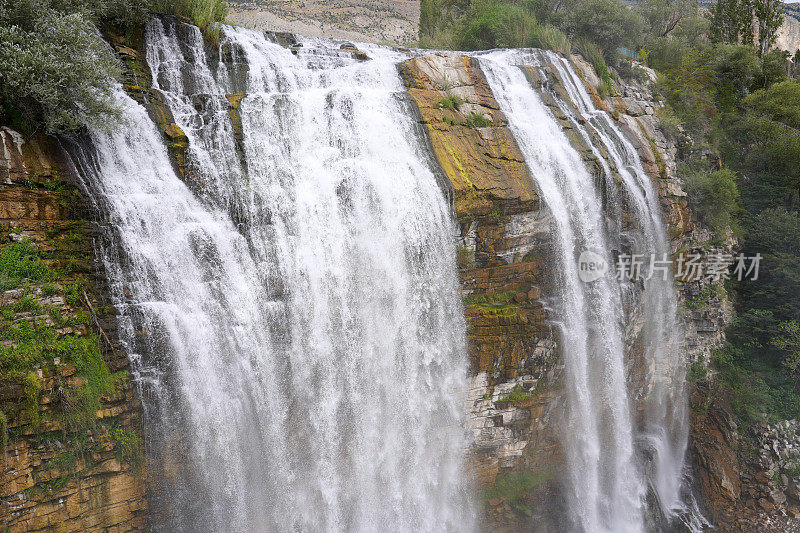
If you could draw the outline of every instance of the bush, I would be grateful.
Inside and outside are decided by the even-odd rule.
[[[556,51],[569,56],[571,50],[571,45],[568,38],[562,31],[555,27],[548,24],[540,24],[536,23],[532,27],[526,39],[526,46],[539,48]]]
[[[639,49],[639,38],[643,30],[643,22],[638,12],[629,9],[627,5],[619,0],[584,0],[569,10],[566,16],[565,26],[570,36],[589,40],[601,50],[606,60],[616,57],[618,47],[627,47],[633,49]]]
[[[524,46],[528,34],[536,22],[532,14],[521,7],[516,5],[490,1],[482,1],[473,5],[465,19],[462,23],[464,27],[457,42],[459,47],[468,50],[476,50],[503,47],[517,47]]]
[[[224,21],[228,11],[228,3],[224,0],[152,0],[152,9],[155,11],[180,16],[186,18],[193,24],[199,27],[207,37],[214,39],[218,36],[219,30],[219,23]]]
[[[76,130],[84,124],[102,125],[117,114],[112,87],[121,70],[118,62],[110,49],[97,34],[94,23],[82,12],[64,13],[46,3],[40,6],[26,1],[12,3],[8,0],[0,0],[0,87],[0,100],[8,119],[25,131],[32,132],[42,126],[49,133],[58,133]]]
[[[108,24],[123,28],[144,21],[150,9],[183,16],[204,29],[207,35],[219,30],[215,22],[223,21],[227,10],[227,2],[219,0],[0,0],[0,118],[29,134],[41,129],[52,134],[73,132],[85,125],[99,126],[114,125],[119,112],[114,97],[114,83],[121,75],[121,67],[113,52],[100,36],[97,27]]]
[[[602,97],[612,93],[611,78],[609,70],[602,53],[598,46],[590,40],[585,38],[577,38],[573,40],[574,47],[578,53],[592,65],[600,79],[600,84],[598,91]]]
[[[444,98],[438,101],[437,104],[438,108],[447,109],[454,112],[458,110],[460,106],[464,101],[463,99],[457,96],[453,95],[449,95]]]
[[[700,169],[689,171],[684,181],[689,202],[698,218],[719,235],[723,235],[727,230],[734,227],[734,214],[737,208],[738,192],[735,173],[729,169],[726,168],[711,172]]]
[[[477,113],[471,113],[466,119],[465,123],[470,127],[474,128],[478,128],[487,127],[491,125],[491,121],[481,114]]]

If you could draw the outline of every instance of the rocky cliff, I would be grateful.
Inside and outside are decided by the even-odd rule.
[[[0,528],[6,531],[131,531],[143,528],[145,512],[140,408],[130,376],[128,358],[116,341],[114,311],[105,297],[103,267],[95,262],[95,239],[99,232],[91,209],[78,186],[78,180],[59,142],[42,136],[26,139],[11,128],[0,128],[0,261],[3,274],[0,280],[0,415]]]
[[[500,526],[526,528],[532,514],[553,518],[560,515],[554,471],[564,462],[556,438],[558,421],[564,417],[563,365],[556,349],[557,339],[542,303],[543,296],[551,295],[552,240],[550,215],[539,202],[534,180],[476,61],[470,57],[450,52],[441,52],[406,61],[400,70],[431,140],[434,154],[454,189],[454,210],[460,226],[458,259],[468,330],[472,383],[468,397],[471,429],[475,438],[470,461],[484,505],[484,522],[488,528]]]

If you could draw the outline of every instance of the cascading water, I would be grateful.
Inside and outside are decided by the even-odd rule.
[[[289,49],[254,31],[224,26],[217,49],[206,46],[198,28],[156,17],[146,30],[146,56],[152,72],[151,95],[164,103],[189,141],[180,180],[161,136],[145,110],[119,89],[118,99],[128,126],[114,133],[93,130],[88,141],[73,148],[87,188],[107,222],[102,251],[127,350],[133,358],[144,399],[149,448],[151,527],[156,530],[269,531],[472,530],[477,525],[470,487],[461,467],[467,442],[462,401],[466,388],[465,322],[459,297],[451,216],[432,161],[404,96],[396,65],[409,54],[365,44],[370,61],[362,63],[333,41],[302,39]],[[672,277],[643,276],[644,291],[611,275],[583,284],[576,266],[581,251],[591,250],[612,265],[612,249],[664,258],[670,251],[656,192],[630,142],[606,113],[597,109],[566,59],[543,51],[494,51],[477,56],[553,218],[560,268],[555,308],[568,381],[568,414],[563,441],[569,468],[571,529],[582,531],[638,531],[660,528],[678,515],[692,528],[685,505],[686,402]],[[548,66],[558,73],[571,102],[552,95],[599,160],[609,184],[619,175],[622,192],[603,190],[518,65]],[[626,366],[632,308],[642,304],[647,401],[641,409]],[[623,229],[620,216],[620,194],[633,208],[634,227]],[[656,506],[665,522],[652,518]]]
[[[574,121],[575,127],[591,129],[600,139],[622,181],[626,194],[632,199],[638,225],[632,238],[631,254],[641,254],[646,264],[651,258],[660,263],[643,265],[642,276],[644,282],[645,338],[646,346],[643,351],[650,376],[649,390],[643,422],[638,434],[639,444],[652,463],[650,478],[661,512],[666,518],[677,517],[692,529],[698,529],[704,521],[697,511],[691,494],[687,494],[685,459],[689,432],[685,380],[686,367],[682,350],[681,332],[676,313],[677,301],[671,268],[661,272],[656,265],[671,267],[671,249],[655,187],[646,173],[636,150],[608,114],[595,107],[585,87],[565,58],[552,53],[546,53],[549,63],[557,69],[565,87],[583,120]],[[628,293],[637,294],[638,290],[632,283]],[[562,106],[562,110],[569,112],[567,106]]]
[[[466,374],[465,322],[459,296],[450,213],[404,99],[396,65],[400,55],[384,48],[370,48],[371,62],[361,64],[333,43],[306,40],[297,56],[257,32],[226,27],[221,38],[221,59],[207,58],[198,28],[156,18],[146,29],[147,53],[155,85],[191,142],[186,167],[188,187],[176,176],[160,136],[144,109],[119,91],[127,128],[112,134],[95,131],[77,156],[87,183],[111,229],[102,252],[123,319],[125,342],[136,363],[145,401],[147,434],[155,458],[150,462],[152,525],[155,530],[226,531],[466,531],[473,528],[474,511],[461,467],[466,440],[462,408]],[[246,92],[238,107],[242,128],[240,144],[227,116],[230,94]]]
[[[649,486],[654,491],[663,521],[678,519],[696,529],[702,518],[685,507],[684,476],[688,425],[675,291],[670,268],[662,275],[647,268],[651,256],[667,265],[670,251],[657,194],[634,148],[606,113],[595,109],[585,88],[566,59],[553,53],[538,51],[499,51],[480,55],[481,66],[531,168],[545,203],[554,214],[556,236],[561,256],[561,301],[554,306],[562,322],[562,347],[567,371],[569,416],[563,437],[569,465],[573,496],[571,513],[577,529],[588,531],[640,531],[658,526],[644,504]],[[579,254],[590,249],[612,264],[609,252],[621,224],[605,218],[603,213],[620,209],[602,208],[602,195],[579,155],[518,66],[555,67],[576,110],[553,95],[564,113],[573,116],[573,124],[596,154],[609,180],[612,169],[621,177],[624,193],[632,202],[637,226],[627,236],[631,254],[640,254],[646,263],[640,274],[644,283],[644,353],[649,381],[644,420],[635,425],[629,406],[634,396],[626,381],[625,322],[623,307],[636,306],[638,280],[619,282],[608,277],[582,284],[577,273]],[[598,138],[610,161],[605,161],[594,142]]]

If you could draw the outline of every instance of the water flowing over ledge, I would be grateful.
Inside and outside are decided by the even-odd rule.
[[[113,135],[96,130],[76,155],[89,190],[111,229],[101,250],[122,317],[125,346],[135,361],[145,405],[150,455],[152,525],[155,530],[359,530],[469,531],[478,527],[474,491],[465,468],[467,367],[466,328],[456,273],[455,229],[448,200],[439,185],[440,171],[418,126],[396,66],[413,54],[366,44],[367,62],[332,40],[303,39],[289,48],[258,32],[225,26],[217,49],[206,46],[197,28],[157,17],[146,28],[146,55],[153,79],[151,92],[164,102],[185,140],[185,158],[178,169],[146,109],[119,90],[128,128]],[[552,221],[557,294],[550,303],[566,368],[567,414],[560,439],[567,459],[568,513],[573,528],[580,531],[644,531],[677,519],[689,523],[684,464],[687,434],[683,367],[673,283],[655,278],[632,283],[609,276],[588,284],[578,280],[577,259],[582,250],[592,250],[612,264],[619,250],[659,255],[671,252],[656,192],[632,145],[607,113],[596,108],[568,61],[554,54],[529,51],[492,51],[474,56],[503,112]],[[566,94],[549,93],[600,163],[599,179],[542,100],[547,84],[536,90],[521,64],[557,75]],[[638,331],[644,377],[634,385],[630,334]],[[626,208],[634,222],[621,222]]]

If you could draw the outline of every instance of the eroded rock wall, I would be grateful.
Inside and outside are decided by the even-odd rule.
[[[4,531],[131,531],[143,529],[145,510],[141,448],[140,405],[130,378],[128,358],[116,342],[115,311],[107,299],[102,268],[96,263],[94,238],[99,234],[90,207],[80,192],[66,155],[56,140],[41,135],[28,140],[10,128],[2,127],[0,131],[0,255],[5,275],[0,281],[0,410],[0,528]]]
[[[560,512],[559,487],[556,475],[565,461],[557,441],[558,425],[564,417],[563,363],[557,349],[558,339],[549,322],[543,301],[553,295],[553,247],[550,213],[540,205],[534,180],[475,59],[452,52],[440,52],[406,61],[400,69],[430,139],[435,156],[454,189],[454,207],[459,226],[459,265],[463,299],[467,319],[472,381],[469,397],[470,426],[475,437],[469,461],[484,508],[483,518],[486,529],[503,527],[528,528],[533,514],[541,517],[541,530],[553,527]]]

